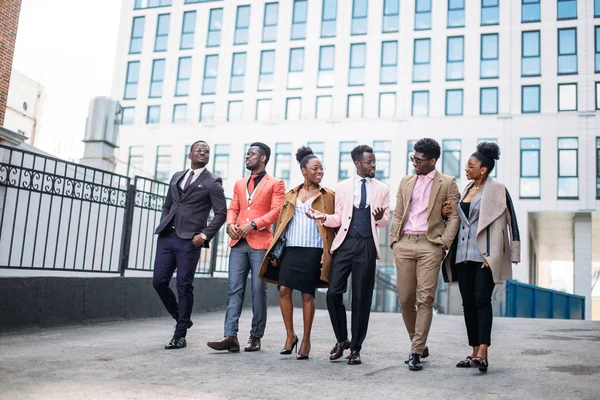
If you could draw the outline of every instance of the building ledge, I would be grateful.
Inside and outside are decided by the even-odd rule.
[[[28,137],[18,133],[12,131],[0,126],[0,144],[2,144],[14,147],[18,147],[22,145]]]

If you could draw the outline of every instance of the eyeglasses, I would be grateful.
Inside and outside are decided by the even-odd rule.
[[[313,168],[310,168],[308,169],[314,172],[324,172],[325,170],[325,168],[323,167],[317,167]]]
[[[430,159],[432,158],[423,159],[417,158],[411,155],[410,157],[410,161],[414,164],[420,165],[421,164],[426,161],[432,160]]]

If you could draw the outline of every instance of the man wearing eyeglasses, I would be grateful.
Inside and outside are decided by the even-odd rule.
[[[397,272],[397,284],[402,316],[411,341],[411,346],[408,363],[409,370],[416,371],[422,370],[421,358],[425,358],[430,354],[426,345],[432,319],[432,311],[441,263],[459,228],[460,220],[457,211],[457,205],[460,197],[455,178],[441,173],[434,168],[441,152],[439,144],[434,139],[427,138],[416,141],[411,159],[416,174],[403,178],[398,189],[396,205],[392,218],[390,241],[393,250]],[[452,209],[445,222],[441,211],[442,205],[449,201]]]

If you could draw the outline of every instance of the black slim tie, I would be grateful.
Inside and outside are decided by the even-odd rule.
[[[366,200],[367,196],[366,185],[366,179],[364,178],[360,180],[362,181],[361,188],[361,197],[360,201],[359,208],[362,209],[366,207]]]

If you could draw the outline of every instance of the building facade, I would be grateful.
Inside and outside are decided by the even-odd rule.
[[[20,134],[28,138],[27,142],[33,145],[36,145],[37,134],[41,127],[41,120],[43,108],[47,95],[46,89],[39,82],[34,80],[15,70],[12,71],[4,124],[4,127],[12,131]]]
[[[461,190],[467,183],[463,167],[479,141],[496,141],[503,152],[493,177],[505,183],[515,202],[521,229],[522,262],[513,269],[516,280],[586,295],[591,302],[591,276],[600,259],[598,217],[600,193],[600,122],[597,117],[600,106],[600,0],[289,0],[225,0],[124,0],[112,94],[123,105],[119,160],[124,161],[123,173],[144,175],[167,181],[171,174],[186,167],[189,144],[201,138],[212,145],[211,169],[223,177],[228,194],[235,180],[244,175],[244,152],[251,141],[267,142],[274,151],[267,171],[285,180],[289,188],[303,180],[293,154],[299,146],[309,144],[322,159],[326,168],[324,184],[331,187],[354,172],[349,152],[356,144],[372,144],[377,156],[378,177],[395,192],[402,177],[412,172],[408,159],[415,141],[425,136],[437,139],[443,150],[438,169],[457,178]]]
[[[0,126],[3,126],[11,77],[12,65],[16,38],[21,4],[21,0],[3,0],[0,4]]]

